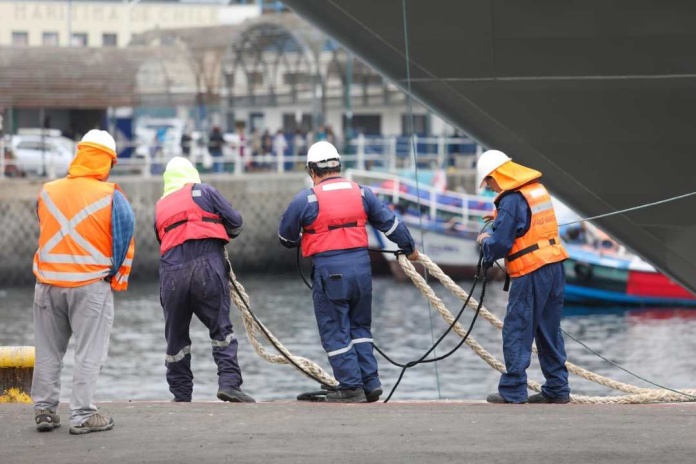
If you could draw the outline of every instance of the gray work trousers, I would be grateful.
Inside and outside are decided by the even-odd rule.
[[[35,337],[35,363],[31,392],[35,410],[48,409],[55,412],[59,403],[63,359],[67,350],[70,338],[74,333],[75,351],[72,388],[70,398],[70,425],[80,425],[96,412],[97,408],[91,403],[95,393],[98,376],[107,356],[114,314],[113,294],[109,283],[104,280],[80,287],[68,288],[36,283],[33,310]]]

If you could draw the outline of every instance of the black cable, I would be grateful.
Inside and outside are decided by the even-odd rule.
[[[438,357],[426,360],[425,358],[429,355],[452,329],[463,313],[468,303],[480,277],[482,254],[481,255],[472,287],[472,288],[459,312],[454,320],[440,338],[418,360],[409,362],[405,364],[400,364],[396,363],[385,355],[382,350],[375,346],[375,349],[386,359],[393,364],[403,368],[397,380],[390,393],[383,403],[387,403],[390,400],[400,383],[405,374],[406,370],[419,364],[435,362],[442,360],[450,356],[460,348],[467,339],[471,332],[477,319],[478,315],[483,304],[483,300],[485,296],[485,289],[487,281],[487,270],[484,272],[480,299],[474,316],[466,333],[455,347],[447,353]]]

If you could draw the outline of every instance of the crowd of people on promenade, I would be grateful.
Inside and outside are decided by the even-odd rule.
[[[136,250],[134,213],[123,191],[108,178],[118,159],[115,140],[107,131],[91,130],[81,140],[66,177],[45,183],[36,202],[39,225],[38,249],[32,261],[36,282],[33,311],[36,352],[31,392],[37,431],[51,431],[61,426],[59,406],[61,372],[70,339],[74,339],[75,354],[70,402],[70,433],[76,435],[113,429],[114,419],[93,405],[99,373],[107,358],[114,315],[113,291],[126,291]],[[373,345],[372,326],[372,278],[366,224],[382,232],[413,262],[420,256],[408,227],[370,189],[341,176],[342,159],[334,144],[321,139],[307,148],[304,165],[313,186],[301,190],[290,201],[278,224],[278,238],[283,247],[300,249],[304,257],[312,260],[312,288],[314,312],[321,342],[338,385],[326,387],[323,401],[339,403],[369,403],[378,401],[383,392]],[[493,150],[483,153],[478,166],[479,181],[498,194],[490,230],[478,236],[486,268],[502,257],[513,280],[503,330],[503,348],[506,368],[497,391],[486,399],[493,403],[567,403],[570,395],[560,323],[564,279],[562,262],[567,256],[558,236],[558,226],[548,193],[539,181],[541,173],[512,162],[504,153]],[[226,246],[243,231],[243,214],[213,186],[202,182],[196,166],[186,157],[175,156],[168,162],[163,174],[163,192],[155,207],[154,232],[160,246],[160,300],[163,311],[165,378],[174,402],[191,402],[193,395],[190,325],[194,315],[208,328],[218,379],[217,397],[224,402],[249,403],[256,401],[242,389],[242,372],[237,355],[238,342],[230,318],[231,265]],[[537,395],[527,395],[526,373],[535,340],[546,382]]]
[[[225,172],[232,169],[232,165],[238,157],[243,167],[242,171],[251,172],[272,171],[276,170],[277,159],[281,157],[291,157],[300,158],[306,156],[308,147],[317,141],[327,141],[335,145],[341,145],[330,125],[320,125],[316,131],[297,129],[292,132],[284,132],[282,128],[272,131],[268,129],[260,130],[255,128],[248,133],[243,126],[237,127],[234,133],[224,134],[220,126],[214,125],[208,135],[207,140],[198,140],[199,148],[205,147],[211,159],[210,171],[218,173]],[[196,142],[193,137],[191,130],[187,128],[182,135],[180,145],[182,156],[187,157],[202,169],[206,169],[199,151],[195,149]],[[285,164],[285,170],[291,170],[296,162],[290,161]]]

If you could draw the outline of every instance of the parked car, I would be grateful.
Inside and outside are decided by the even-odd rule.
[[[41,135],[41,129],[20,129],[17,134],[11,138],[11,147],[13,154],[13,161],[17,169],[29,175],[45,175],[51,177],[61,177],[67,174],[69,166],[75,155],[75,143],[68,138],[60,135],[60,131],[52,130],[46,130]]]

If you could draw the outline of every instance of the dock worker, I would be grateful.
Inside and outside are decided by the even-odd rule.
[[[312,274],[314,310],[321,340],[338,383],[337,391],[328,393],[325,399],[330,402],[373,402],[378,400],[382,392],[377,363],[373,351],[371,327],[372,317],[372,280],[366,223],[381,231],[402,250],[409,260],[418,260],[418,252],[408,228],[369,189],[340,176],[341,158],[335,147],[327,141],[318,141],[310,147],[307,154],[306,168],[314,186],[300,192],[295,196],[282,216],[279,228],[280,243],[288,248],[300,246],[303,256],[312,258],[313,266]]]
[[[483,250],[485,264],[489,266],[497,259],[505,258],[506,271],[512,281],[503,328],[503,348],[506,370],[501,376],[497,393],[489,395],[487,401],[493,403],[568,403],[570,394],[565,347],[560,325],[563,303],[565,276],[562,262],[569,257],[560,240],[557,221],[550,195],[539,181],[542,175],[539,171],[518,164],[500,150],[489,150],[482,154],[477,165],[477,180],[481,187],[485,185],[498,194],[494,201],[496,208],[490,232],[483,232],[476,238]],[[530,366],[533,340],[537,345],[539,363],[545,380],[540,393],[528,397],[526,369]]]
[[[172,157],[163,173],[164,193],[156,205],[155,232],[160,245],[160,298],[165,318],[166,358],[166,377],[174,402],[191,402],[194,380],[191,368],[191,340],[188,333],[193,314],[208,328],[212,344],[212,355],[218,369],[218,399],[229,402],[256,402],[241,390],[242,376],[237,357],[238,343],[230,317],[230,270],[224,246],[241,233],[243,223],[242,216],[220,192],[212,186],[201,182],[198,171],[186,157]]]
[[[134,253],[134,214],[124,194],[115,183],[107,182],[110,172],[117,159],[115,141],[107,131],[90,130],[78,144],[77,152],[69,167],[67,177],[46,183],[39,194],[37,209],[40,229],[37,252],[34,257],[33,270],[37,280],[33,309],[36,357],[31,392],[34,404],[36,426],[39,431],[49,431],[60,426],[60,418],[56,411],[59,403],[61,369],[70,338],[74,335],[75,348],[72,389],[70,396],[70,434],[80,434],[109,430],[115,425],[112,418],[98,411],[92,401],[95,393],[99,374],[107,356],[114,315],[113,291],[127,290]]]

